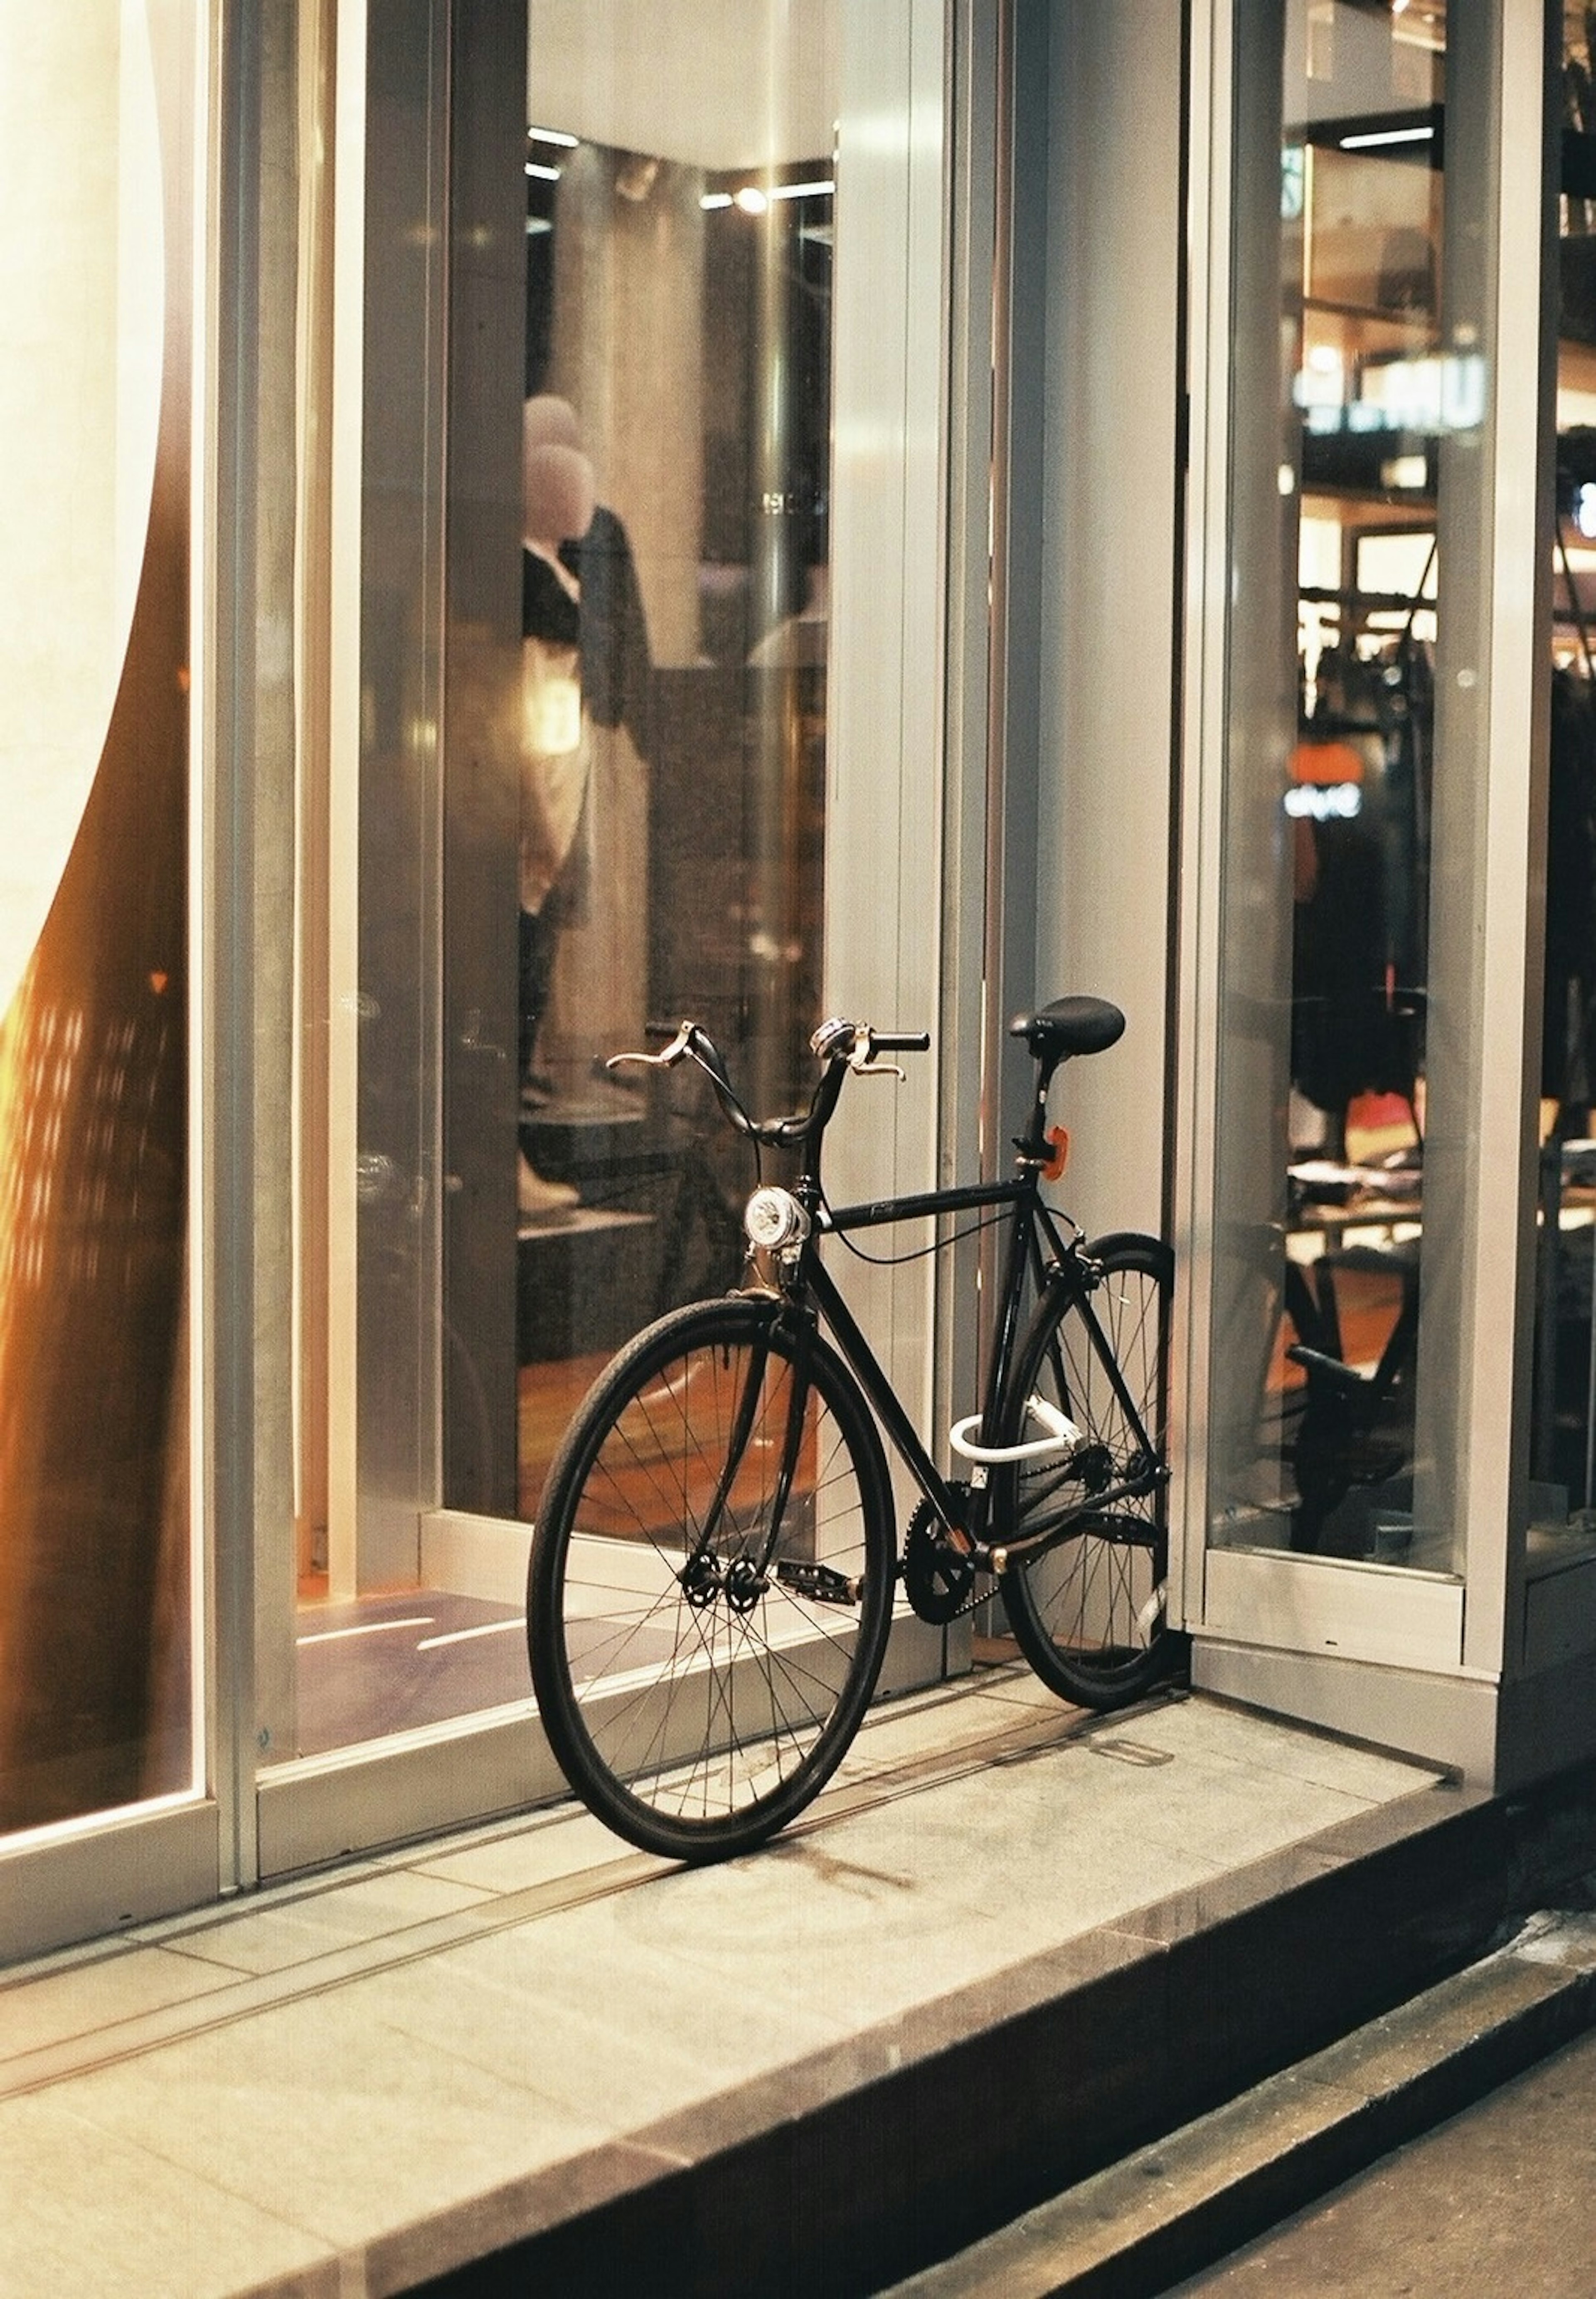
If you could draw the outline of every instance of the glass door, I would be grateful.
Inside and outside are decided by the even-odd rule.
[[[1550,593],[1542,606],[1551,692],[1544,739],[1545,912],[1537,1127],[1539,1198],[1534,1283],[1535,1347],[1528,1470],[1525,1647],[1527,1665],[1549,1667],[1590,1650],[1596,1628],[1596,1353],[1592,1347],[1596,1233],[1596,85],[1592,19],[1583,8],[1565,4],[1559,16],[1560,102],[1548,126],[1556,153],[1553,300],[1543,320],[1554,364],[1554,475],[1550,509]]]
[[[1485,1075],[1478,948],[1486,908],[1492,626],[1490,590],[1498,63],[1489,9],[1458,0],[1373,7],[1348,0],[1239,1],[1234,11],[1228,296],[1225,697],[1211,723],[1225,764],[1209,833],[1220,894],[1213,952],[1212,1289],[1207,1349],[1205,1618],[1210,1627],[1265,1643],[1438,1668],[1460,1660],[1467,1534],[1467,1293],[1482,1183],[1478,1114]]]
[[[360,310],[342,303],[335,322],[358,346],[360,449],[358,635],[338,670],[326,869],[334,925],[323,995],[333,1022],[328,1211],[333,1270],[325,1332],[307,1326],[305,1371],[322,1351],[328,1411],[325,1521],[306,1523],[295,1562],[295,1664],[270,1732],[280,1773],[263,1778],[263,1865],[312,1856],[324,1830],[400,1833],[400,1811],[348,1819],[360,1764],[409,1768],[417,1810],[493,1808],[555,1787],[528,1720],[523,1592],[530,1524],[559,1432],[605,1357],[661,1309],[736,1282],[745,1165],[693,1081],[606,1069],[657,1020],[702,1020],[752,1106],[776,1111],[806,1092],[808,1038],[830,1002],[931,1019],[935,984],[928,880],[904,951],[899,820],[935,816],[935,745],[910,755],[891,695],[933,673],[935,619],[872,652],[876,616],[913,585],[905,537],[935,470],[911,462],[902,365],[911,292],[939,311],[940,234],[904,237],[902,217],[940,199],[941,58],[910,38],[911,9],[689,1],[581,12],[531,1],[469,16],[423,4],[372,13],[368,34]],[[888,1171],[930,1169],[930,1079],[884,1133]],[[911,389],[935,436],[936,362]],[[456,1764],[464,1732],[480,1744],[469,1786]],[[910,1346],[928,1323],[924,1306],[899,1318]],[[838,591],[861,602],[856,627],[835,610]]]

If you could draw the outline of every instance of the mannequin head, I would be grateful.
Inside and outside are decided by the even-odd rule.
[[[580,448],[580,432],[575,412],[568,400],[553,394],[544,394],[528,397],[524,403],[523,424],[523,454],[529,454],[534,448],[550,444]]]
[[[586,458],[569,444],[549,442],[530,446],[524,457],[524,535],[527,541],[555,552],[561,544],[581,538],[592,524],[595,498],[594,473]]]

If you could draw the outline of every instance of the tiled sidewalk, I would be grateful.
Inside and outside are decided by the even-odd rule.
[[[1145,1911],[1431,1789],[1424,1769],[1191,1697],[1095,1721],[1061,1708],[1023,1672],[1002,1669],[880,1710],[815,1813],[766,1852],[716,1869],[683,1872],[628,1851],[586,1815],[563,1808],[460,1836],[0,1974],[0,2289],[11,2299],[169,2294],[179,2299],[262,2290],[341,2295],[399,2289],[650,2179],[691,2154],[699,2125],[736,2099],[744,2118],[846,2079],[848,2043],[938,2007],[961,2019],[1002,2015],[1006,1975],[1029,1991],[1061,1950],[1095,1965],[1147,1952]]]

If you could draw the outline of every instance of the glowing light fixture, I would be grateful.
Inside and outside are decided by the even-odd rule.
[[[1349,151],[1401,145],[1432,140],[1434,133],[1433,123],[1416,126],[1359,132],[1344,136],[1338,139],[1339,148]]]

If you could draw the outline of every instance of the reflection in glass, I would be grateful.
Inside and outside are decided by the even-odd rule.
[[[1596,86],[1590,14],[1582,6],[1563,8],[1562,114],[1559,123],[1559,292],[1557,312],[1557,469],[1554,501],[1552,674],[1548,787],[1546,908],[1541,1075],[1541,1214],[1536,1290],[1536,1342],[1531,1455],[1531,1572],[1546,1569],[1596,1548],[1596,1363],[1592,1349],[1592,1276],[1596,1272],[1596,1158],[1592,1104],[1596,1100]]]
[[[1343,1558],[1445,1565],[1450,1558],[1416,1497],[1415,1416],[1422,1273],[1436,776],[1435,668],[1451,480],[1450,443],[1476,431],[1484,412],[1484,354],[1446,276],[1447,8],[1438,0],[1390,11],[1326,0],[1261,3],[1238,10],[1232,606],[1217,1183],[1218,1212],[1210,1501],[1218,1541]]]
[[[528,1696],[522,1614],[526,1536],[557,1440],[598,1365],[659,1310],[736,1281],[745,1163],[689,1076],[605,1070],[611,1053],[644,1046],[646,1025],[690,1014],[707,1025],[751,1102],[771,1111],[795,1102],[819,1011],[825,792],[835,100],[830,0],[611,1],[585,9],[528,0],[524,46],[504,11],[457,12],[446,99],[426,40],[392,18],[374,43],[368,178],[359,1026],[359,1495],[354,1534],[301,1576],[295,1749],[308,1754]],[[448,295],[422,260],[440,228],[424,201],[448,150]],[[435,644],[440,551],[445,607],[440,692]],[[446,392],[428,364],[449,343]]]
[[[815,119],[807,143],[769,147],[742,121],[699,111],[697,133],[661,110],[651,122],[661,149],[639,153],[589,135],[591,92],[567,120],[537,108],[558,67],[546,57],[536,7],[529,58],[528,437],[556,426],[592,474],[597,505],[586,527],[550,545],[534,535],[549,450],[529,451],[527,577],[528,781],[523,801],[521,1099],[518,1336],[523,1415],[518,1506],[535,1515],[550,1439],[607,1349],[656,1311],[736,1280],[744,1173],[691,1081],[651,1091],[602,1065],[611,1052],[642,1047],[646,1019],[689,1013],[706,1023],[752,1101],[772,1109],[794,1100],[802,1044],[818,1017],[823,798],[832,189],[829,120]],[[545,897],[527,867],[528,819],[544,824],[554,776],[532,732],[560,633],[576,650],[567,733],[586,793],[547,852],[562,852]],[[761,71],[782,68],[767,29]]]
[[[87,0],[71,11],[0,11],[0,129],[12,196],[0,204],[0,296],[17,322],[0,343],[0,432],[14,444],[0,546],[1,813],[6,828],[0,876],[0,1834],[64,1821],[195,1787],[195,1593],[191,1556],[187,1379],[187,881],[193,12]]]

